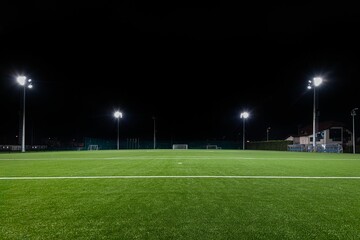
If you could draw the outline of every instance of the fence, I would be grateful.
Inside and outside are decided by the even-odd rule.
[[[268,141],[250,142],[246,143],[246,149],[253,150],[265,150],[282,151],[287,151],[288,149],[288,145],[293,142],[291,141],[277,140],[279,141]]]
[[[317,152],[336,153],[341,153],[343,152],[343,148],[341,144],[318,144],[315,146],[315,150],[312,144],[291,144],[289,145],[288,146],[288,151],[303,152]]]
[[[22,149],[21,145],[0,145],[0,151],[5,152],[21,151]],[[47,146],[45,145],[26,145],[25,148],[26,151],[35,151],[46,150],[47,148]]]

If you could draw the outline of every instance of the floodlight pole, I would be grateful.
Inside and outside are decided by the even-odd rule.
[[[312,79],[314,80],[309,80],[308,90],[309,89],[313,88],[314,91],[313,96],[314,96],[313,103],[313,151],[316,152],[316,116],[316,87],[318,87],[323,81],[321,77],[316,77]]]
[[[245,122],[246,118],[250,117],[249,116],[249,113],[247,112],[243,112],[240,114],[240,118],[243,118],[243,150],[245,150]]]
[[[272,128],[268,127],[267,130],[267,141],[269,141],[269,130]]]
[[[157,118],[153,117],[154,124],[153,129],[154,127],[153,140],[153,148],[156,149],[156,128],[155,121],[156,119]]]
[[[121,117],[122,119],[122,113],[120,111],[116,111],[114,114],[114,117],[117,118],[117,150],[119,150],[119,121]]]
[[[22,136],[21,151],[24,152],[25,152],[25,113],[26,91],[26,87],[30,88],[31,89],[33,87],[31,79],[28,79],[24,76],[18,76],[16,80],[22,87],[23,85],[23,111],[22,128]]]
[[[356,112],[354,111],[358,110],[358,108],[354,108],[353,110],[352,108],[351,114],[353,122],[353,154],[357,153],[356,152],[356,145],[355,130],[355,120]]]
[[[246,118],[243,118],[243,150],[245,150],[245,124]]]
[[[25,106],[26,90],[26,85],[24,85],[23,88],[23,112],[22,129],[22,145],[21,149],[23,149],[20,151],[25,152]]]
[[[119,150],[119,116],[117,119],[117,150]]]
[[[313,87],[314,91],[313,108],[313,151],[316,151],[316,135],[315,137],[316,131],[316,88],[315,86]]]

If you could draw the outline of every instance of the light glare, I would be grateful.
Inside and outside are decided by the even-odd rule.
[[[312,80],[314,80],[314,84],[316,87],[320,85],[322,83],[323,79],[320,77],[316,77]]]
[[[26,77],[24,76],[18,76],[17,78],[17,82],[22,86],[24,86],[26,81]]]
[[[117,118],[122,118],[122,113],[120,111],[116,111],[114,114],[114,117]]]
[[[248,112],[244,112],[240,114],[240,118],[244,118],[245,119],[249,117],[249,113]]]

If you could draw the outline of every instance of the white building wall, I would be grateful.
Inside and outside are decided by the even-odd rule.
[[[340,141],[334,141],[331,139],[330,138],[330,129],[328,129],[327,129],[322,132],[324,132],[324,136],[322,140],[321,138],[320,141],[317,141],[316,144],[328,144],[337,143],[342,144],[342,140]],[[312,136],[312,134],[308,136],[301,136],[300,139],[300,144],[312,144],[312,140],[311,142],[310,139]],[[342,137],[344,133],[344,129],[341,127],[333,127],[332,129],[341,129],[341,135]]]
[[[310,144],[310,142],[309,139],[310,141],[310,136],[301,136],[300,139],[300,144]]]

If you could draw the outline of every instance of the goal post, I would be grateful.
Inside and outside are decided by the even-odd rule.
[[[173,150],[178,149],[188,149],[188,144],[173,144],[172,149],[175,149]]]
[[[216,145],[206,145],[206,149],[218,149],[220,148]]]

